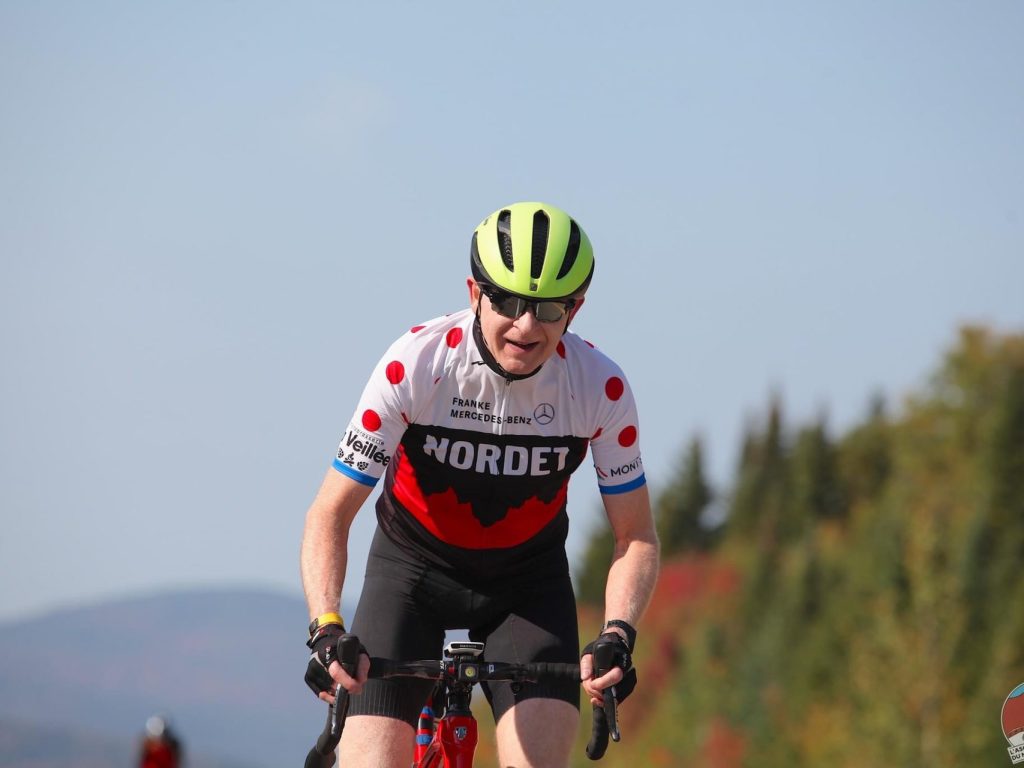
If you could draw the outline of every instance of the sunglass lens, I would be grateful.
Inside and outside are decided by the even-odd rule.
[[[549,302],[539,302],[534,305],[534,311],[535,315],[539,321],[549,323],[558,321],[565,315],[566,307],[561,303],[547,301]]]
[[[500,314],[509,318],[515,319],[521,316],[526,309],[526,302],[514,296],[507,294],[496,294],[488,296],[495,310]]]
[[[485,292],[494,310],[503,316],[513,319],[517,319],[528,310],[532,310],[538,321],[548,323],[556,322],[562,319],[571,307],[561,302],[553,301],[546,301],[532,302],[500,291],[492,290]]]

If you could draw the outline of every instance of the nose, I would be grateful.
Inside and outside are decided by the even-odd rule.
[[[534,330],[539,323],[535,314],[535,309],[533,305],[528,305],[527,309],[515,320],[513,324],[516,328],[525,333]]]

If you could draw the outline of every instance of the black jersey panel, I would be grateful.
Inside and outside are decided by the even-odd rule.
[[[585,456],[587,440],[571,436],[501,435],[435,426],[410,425],[401,442],[400,462],[392,491],[396,499],[429,528],[435,527],[440,538],[451,543],[480,548],[511,546],[522,542],[540,530],[564,507],[568,480]],[[475,522],[483,536],[462,537],[456,532],[445,535],[445,525],[453,516]]]
[[[380,510],[385,529],[405,526],[403,539],[422,542],[424,553],[441,542],[455,549],[474,550],[516,549],[547,532],[528,549],[564,544],[566,495],[569,477],[586,455],[587,439],[570,436],[502,435],[416,424],[409,426],[389,470]],[[418,525],[403,525],[410,516]]]

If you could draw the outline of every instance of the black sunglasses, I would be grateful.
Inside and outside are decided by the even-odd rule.
[[[575,299],[556,300],[528,300],[505,292],[493,286],[480,284],[481,292],[486,295],[495,311],[502,316],[512,319],[517,319],[530,310],[538,321],[546,323],[552,323],[560,321],[574,308],[577,303]]]

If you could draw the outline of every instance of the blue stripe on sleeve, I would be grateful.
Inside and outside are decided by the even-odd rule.
[[[629,482],[621,485],[613,486],[603,486],[599,485],[599,491],[603,494],[612,495],[624,493],[634,490],[646,484],[645,474],[641,474],[640,476]]]
[[[379,479],[357,471],[345,464],[339,459],[335,458],[332,465],[335,470],[336,470],[356,481],[371,488],[375,486]]]

